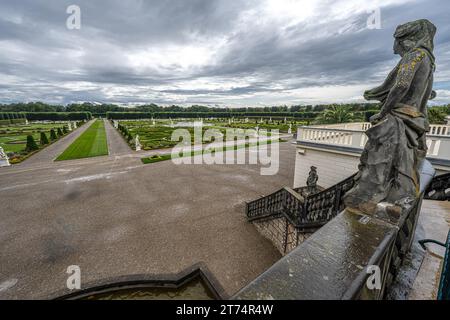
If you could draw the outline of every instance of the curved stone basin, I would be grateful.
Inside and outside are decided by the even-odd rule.
[[[193,300],[211,300],[224,298],[223,289],[213,276],[204,268],[200,268],[183,272],[173,277],[172,276],[140,277],[130,276],[129,279],[123,278],[92,285],[89,288],[64,295],[58,295],[56,299],[61,300],[170,300],[174,299]]]
[[[80,297],[79,299],[86,300],[169,300],[173,299],[194,300],[212,300],[216,298],[207,286],[201,279],[195,279],[190,282],[178,288],[162,287],[149,287],[140,285],[121,287],[113,287],[105,291],[94,293]]]

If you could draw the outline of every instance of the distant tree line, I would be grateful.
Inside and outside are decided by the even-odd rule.
[[[28,120],[80,120],[89,119],[93,116],[98,117],[106,117],[110,119],[131,119],[156,118],[205,118],[212,117],[219,118],[242,117],[260,117],[287,118],[324,123],[343,120],[356,121],[367,121],[371,116],[379,111],[379,104],[371,103],[330,104],[257,107],[230,108],[226,107],[211,107],[196,105],[185,107],[175,105],[169,106],[162,106],[155,104],[147,104],[135,106],[121,106],[114,104],[76,103],[65,105],[52,105],[40,102],[0,104],[0,113],[14,113],[25,114]],[[445,123],[445,116],[450,114],[450,105],[430,107],[428,113],[431,123]]]
[[[181,112],[204,113],[214,112],[215,113],[221,113],[238,112],[236,113],[249,112],[278,113],[307,112],[321,112],[332,105],[304,105],[282,106],[260,107],[244,107],[240,108],[218,107],[212,107],[197,105],[193,105],[188,107],[184,107],[175,105],[169,106],[161,106],[154,104],[147,104],[135,106],[120,106],[113,104],[100,104],[88,103],[61,105],[52,105],[41,102],[32,102],[28,103],[22,103],[0,104],[0,112],[89,112],[92,114],[105,114],[108,112],[121,112],[168,113]],[[351,104],[341,104],[352,111],[363,111],[377,109],[377,105],[373,103],[353,103]]]

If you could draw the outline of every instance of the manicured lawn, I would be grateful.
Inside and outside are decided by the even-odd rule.
[[[102,120],[97,120],[82,134],[60,155],[58,157],[56,161],[76,159],[100,156],[104,155],[108,155],[108,149],[105,129],[104,124]]]

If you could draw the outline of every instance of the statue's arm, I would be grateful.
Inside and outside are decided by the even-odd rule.
[[[378,100],[377,97],[379,94],[387,90],[389,90],[389,86],[393,81],[397,75],[400,63],[396,65],[396,66],[388,75],[384,82],[379,86],[372,89],[366,90],[364,93],[364,98],[367,100]]]
[[[373,120],[379,120],[385,116],[394,108],[397,103],[401,102],[401,101],[408,91],[414,78],[416,72],[425,55],[422,51],[413,51],[404,56],[399,66],[396,77],[395,83],[391,89],[383,106],[380,112]]]

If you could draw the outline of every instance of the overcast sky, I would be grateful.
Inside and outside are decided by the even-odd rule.
[[[338,102],[361,102],[363,90],[379,84],[400,58],[392,53],[393,33],[397,25],[414,19],[427,18],[438,27],[435,45],[437,68],[435,75],[435,88],[439,94],[434,103],[450,103],[450,4],[448,0],[398,0],[370,1],[371,7],[358,0],[331,1],[327,0],[154,0],[67,1],[63,0],[0,0],[0,103],[39,101],[62,104],[85,101],[127,104],[146,103],[190,105],[197,104],[224,106],[256,106],[329,103]],[[81,10],[81,30],[71,30],[66,27],[67,6],[77,4]],[[381,29],[367,29],[368,10],[379,7],[381,15]]]

